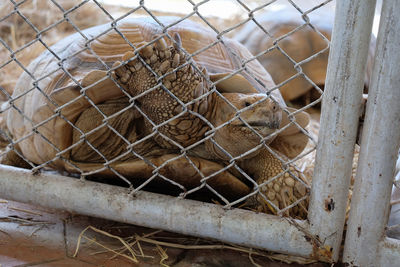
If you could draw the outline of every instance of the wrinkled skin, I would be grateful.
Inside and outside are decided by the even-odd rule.
[[[247,153],[263,142],[267,145],[273,140],[272,134],[280,127],[282,111],[278,104],[264,94],[223,93],[221,98],[217,93],[206,94],[209,90],[205,79],[208,75],[204,69],[200,72],[195,71],[200,68],[194,62],[180,69],[174,75],[168,74],[170,67],[176,68],[184,64],[186,59],[179,49],[179,37],[175,36],[178,44],[173,47],[167,47],[163,39],[141,51],[141,55],[155,72],[161,76],[167,74],[163,80],[167,82],[163,85],[185,104],[193,99],[200,99],[186,106],[190,110],[203,116],[213,127],[189,112],[185,112],[182,106],[161,87],[138,99],[143,110],[150,119],[157,124],[167,121],[177,115],[184,114],[174,119],[161,128],[164,135],[185,147],[203,139],[206,132],[212,131],[213,137],[202,144],[189,151],[189,155],[196,156],[200,162],[204,159],[223,162],[239,156],[239,162],[246,172],[252,175],[258,184],[266,182],[271,178],[281,173],[283,169],[281,161],[274,156],[265,148],[258,149],[253,152]],[[117,68],[115,72],[115,77],[133,96],[141,94],[157,84],[155,76],[129,51],[122,59],[127,60],[134,58],[127,64]],[[288,176],[282,176],[271,183],[272,187],[264,186],[259,189],[279,208],[294,202],[306,194],[305,186]],[[171,143],[163,138],[156,137],[157,144],[162,148],[172,149]],[[255,206],[265,205],[266,201],[261,197],[252,197],[248,202]],[[296,169],[290,168],[291,175],[302,176]],[[283,194],[288,194],[289,203],[282,203],[284,198]],[[154,102],[167,104],[155,105]],[[145,122],[146,126],[150,128],[150,124]],[[156,60],[154,55],[159,55]],[[116,62],[115,67],[120,65]]]

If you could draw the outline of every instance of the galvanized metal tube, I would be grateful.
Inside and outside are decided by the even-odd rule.
[[[352,161],[356,137],[364,81],[364,77],[371,33],[376,0],[363,1],[359,0],[355,1],[339,0],[336,3],[335,20],[332,35],[324,97],[323,98],[319,141],[317,149],[309,211],[310,231],[319,238],[319,245],[331,251],[330,260],[337,262],[345,219],[345,214],[348,197],[348,190],[352,166]]]
[[[400,240],[396,239],[388,238],[383,239],[379,244],[379,255],[377,261],[376,260],[377,264],[376,266],[383,266],[388,267],[392,266],[395,267],[399,266],[400,254]]]
[[[384,236],[384,232],[390,209],[389,205],[397,155],[400,143],[400,57],[400,21],[397,14],[400,9],[400,0],[383,1],[379,31],[378,35],[375,62],[371,79],[371,86],[368,97],[366,114],[358,165],[345,246],[344,261],[359,266],[378,266],[378,247]]]
[[[384,240],[380,242],[379,247],[379,257],[377,261],[378,264],[375,266],[379,266],[390,267],[392,266],[395,267],[399,266],[400,254],[400,240],[389,238],[385,238]]]
[[[130,196],[126,188],[108,185],[50,174],[42,173],[34,176],[30,171],[7,166],[0,165],[0,197],[11,200],[41,205],[47,207],[72,211],[80,214],[104,218],[154,228],[196,236],[216,239],[241,245],[265,249],[277,252],[308,257],[312,256],[313,248],[305,234],[298,227],[306,227],[306,223],[302,221],[296,221],[298,226],[293,225],[288,219],[238,209],[226,210],[217,205],[145,192],[140,192],[134,197]]]

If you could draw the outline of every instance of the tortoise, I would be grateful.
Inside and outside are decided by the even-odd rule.
[[[286,107],[278,90],[267,91],[275,86],[270,76],[256,60],[243,63],[252,57],[248,50],[234,40],[223,38],[218,42],[217,34],[190,20],[181,21],[175,17],[160,17],[158,22],[150,18],[123,19],[112,30],[108,24],[93,27],[68,37],[52,46],[29,65],[28,70],[32,75],[22,74],[17,83],[7,110],[7,130],[14,141],[18,154],[33,165],[94,177],[120,177],[141,187],[149,182],[164,184],[173,184],[188,194],[191,189],[206,188],[217,192],[225,198],[237,200],[249,195],[247,204],[273,210],[284,207],[305,196],[309,182],[294,166],[284,165],[281,160],[296,157],[304,148],[308,141],[304,128],[308,123],[308,116],[304,113]],[[305,207],[299,205],[289,211],[303,217]],[[11,152],[3,158],[3,162],[18,164]],[[271,183],[265,184],[272,177]]]
[[[301,70],[316,86],[323,90],[325,82],[328,61],[329,47],[334,19],[334,10],[320,8],[307,14],[310,23],[308,25],[297,9],[287,7],[273,11],[267,11],[257,15],[255,19],[264,29],[254,23],[248,23],[239,31],[235,34],[234,39],[242,43],[252,54],[256,55],[261,54],[257,58],[270,74],[277,85],[288,81],[279,88],[285,101],[294,102],[300,102],[301,105],[307,104],[320,98],[322,92],[317,88],[294,68],[295,63],[304,62],[300,64]],[[375,46],[375,39],[372,35],[364,84],[364,93],[367,93],[368,89],[369,78],[372,70],[372,64]],[[277,47],[272,49],[276,43]],[[289,79],[294,76],[294,79]]]

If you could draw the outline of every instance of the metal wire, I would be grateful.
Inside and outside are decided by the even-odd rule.
[[[295,166],[297,161],[314,151],[316,144],[315,138],[295,120],[295,115],[312,107],[321,101],[321,97],[302,107],[294,113],[284,108],[283,112],[287,112],[290,122],[286,128],[293,125],[299,128],[302,133],[308,136],[312,145],[302,153],[292,159],[285,158],[265,144],[268,137],[263,137],[247,122],[239,116],[254,106],[270,99],[277,103],[280,101],[271,94],[278,92],[279,88],[297,78],[302,77],[322,96],[323,90],[309,77],[302,71],[302,65],[315,59],[329,49],[329,40],[317,29],[308,15],[331,2],[327,1],[304,10],[291,0],[289,4],[305,22],[283,35],[275,36],[257,19],[259,13],[272,6],[277,0],[255,6],[239,0],[234,1],[244,10],[240,20],[220,30],[208,17],[203,15],[199,10],[204,4],[212,2],[207,0],[198,3],[188,0],[194,10],[168,25],[163,24],[155,13],[147,7],[145,1],[140,1],[139,5],[119,17],[114,17],[100,1],[85,0],[66,10],[57,0],[49,0],[62,14],[63,18],[56,20],[40,30],[21,10],[28,0],[17,2],[9,0],[14,10],[0,18],[0,23],[7,21],[11,16],[16,16],[31,27],[35,34],[33,39],[15,49],[10,46],[6,40],[0,39],[1,46],[9,52],[4,62],[0,62],[0,72],[15,62],[32,80],[30,86],[19,95],[11,94],[0,85],[0,89],[7,98],[8,105],[1,110],[1,116],[12,110],[17,112],[32,131],[17,140],[3,129],[1,133],[9,144],[7,150],[2,152],[1,156],[5,156],[7,151],[12,149],[31,166],[33,172],[54,167],[57,160],[65,161],[83,180],[106,170],[111,171],[116,178],[121,180],[131,188],[134,195],[158,177],[181,190],[179,197],[185,198],[204,189],[210,191],[227,208],[237,205],[250,197],[258,194],[281,215],[307,198],[307,195],[281,209],[260,192],[260,188],[266,186],[288,173],[309,190],[309,185],[289,170],[289,166]],[[237,68],[223,79],[228,79],[236,74],[246,73],[263,89],[266,97],[248,107],[239,110],[217,90],[218,82],[210,81],[194,63],[194,57],[219,44],[225,45],[225,38],[236,33],[240,28],[249,23],[254,23],[267,37],[273,39],[273,46],[263,48],[252,56],[246,59],[230,51],[239,63]],[[141,50],[162,38],[167,38],[174,42],[174,38],[168,34],[167,30],[182,21],[195,18],[217,34],[216,41],[190,55],[183,46],[188,62],[162,75],[157,74],[140,54]],[[139,60],[155,77],[157,84],[141,94],[132,96],[112,77],[113,71],[120,66],[112,67],[90,47],[92,42],[110,33],[115,32],[130,45],[136,57],[120,63],[124,65],[133,60]],[[296,74],[270,89],[248,69],[248,64],[273,51],[277,51],[290,61]],[[204,94],[185,103],[171,92],[162,82],[164,77],[190,66],[206,78],[210,90]],[[234,156],[224,149],[215,139],[216,132],[229,124],[238,119],[260,138],[260,144],[243,154]],[[285,167],[280,174],[261,184],[257,184],[252,177],[241,167],[239,162],[260,148],[265,148],[282,162]],[[152,18],[161,28],[162,33],[144,46],[138,46],[130,42],[128,37],[117,27],[123,18],[135,15],[140,11]],[[201,140],[185,147],[162,132],[162,127],[188,114],[204,122],[210,129]],[[182,112],[158,124],[151,120],[137,103],[138,99],[156,90],[161,90],[167,94],[182,107]],[[309,28],[328,44],[323,50],[317,51],[311,56],[299,61],[294,60],[279,44],[304,28]],[[110,116],[103,112],[88,94],[89,90],[107,79],[112,80],[121,91],[121,95],[129,98],[129,105]],[[131,109],[136,109],[152,127],[152,132],[141,139],[132,142],[111,125],[110,120]],[[61,57],[44,39],[48,33],[62,23],[68,23],[72,28],[85,42],[68,57]],[[201,114],[191,110],[190,106],[200,102],[212,94],[221,98],[235,110],[236,114],[233,118],[218,126],[213,125]],[[210,185],[210,179],[233,169],[241,175],[243,180],[253,188],[252,192],[248,195],[232,201]],[[204,174],[194,162],[190,154],[192,149],[206,142],[210,142],[224,153],[228,160],[218,171],[208,175]],[[70,17],[75,13],[79,13],[81,8],[90,3],[94,4],[110,22],[106,30],[95,36],[89,35],[78,26]],[[75,77],[74,70],[69,69],[69,62],[75,60],[78,55],[85,52],[91,54],[98,63],[95,68],[106,71],[107,76],[86,87],[82,85],[80,78]],[[56,59],[58,66],[35,75],[33,70],[23,64],[16,56],[36,42],[41,43],[45,48],[47,55]],[[80,101],[87,101],[90,108],[94,108],[102,117],[102,122],[89,131],[85,132],[63,114],[64,111]],[[156,137],[157,136],[175,146],[176,155],[157,166],[150,158],[135,151],[135,147]],[[130,179],[116,170],[113,165],[127,157],[136,158],[145,162],[153,169],[151,176],[134,188]],[[79,140],[69,147],[61,148],[41,132],[41,127],[59,119],[63,121],[79,134]],[[180,159],[184,159],[201,178],[199,184],[191,188],[187,188],[162,174],[162,169]],[[121,140],[126,148],[121,154],[113,158],[109,158],[90,142],[87,137],[106,127]],[[53,79],[57,76],[70,80],[81,94],[59,105],[42,86],[46,79]],[[53,114],[39,122],[32,119],[32,115],[15,103],[22,101],[30,94],[37,93],[53,105]],[[40,162],[33,162],[23,153],[19,149],[28,139],[41,137],[55,152],[54,158]],[[102,165],[90,171],[81,170],[78,163],[68,158],[71,151],[82,144],[86,145],[102,158]],[[285,128],[271,135],[277,136]]]

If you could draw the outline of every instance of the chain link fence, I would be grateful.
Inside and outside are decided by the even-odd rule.
[[[295,114],[310,107],[320,101],[320,97],[314,102],[295,112],[285,109],[281,111],[293,121],[287,127],[299,127],[298,135],[305,134],[312,142],[312,147],[296,158],[308,141],[296,135],[298,144],[279,143],[282,138],[275,140],[274,151],[266,145],[281,132],[273,130],[280,123],[279,114],[273,114],[276,105],[270,101],[254,96],[231,103],[226,96],[238,92],[262,93],[275,96],[275,104],[285,107],[276,86],[256,61],[259,56],[276,50],[293,64],[298,73],[281,82],[285,84],[300,76],[309,81],[309,87],[323,93],[317,84],[302,71],[301,66],[327,51],[329,40],[307,21],[307,14],[318,8],[304,12],[293,3],[287,21],[296,26],[293,30],[283,29],[284,34],[272,34],[250,14],[248,19],[240,20],[227,29],[219,30],[197,10],[206,3],[193,4],[193,12],[181,18],[158,18],[142,3],[120,18],[113,18],[100,3],[94,2],[112,22],[97,29],[82,30],[69,18],[69,14],[78,11],[87,1],[67,9],[54,0],[53,4],[62,12],[64,18],[40,30],[19,9],[24,3],[14,3],[14,11],[2,19],[6,20],[13,15],[19,15],[36,33],[34,39],[14,50],[8,42],[1,42],[11,55],[3,66],[16,62],[24,71],[12,95],[3,90],[9,105],[2,110],[7,114],[9,133],[4,135],[13,154],[6,157],[6,162],[15,160],[22,167],[27,165],[35,172],[44,169],[58,169],[78,174],[82,179],[89,177],[116,177],[131,188],[133,194],[147,186],[160,187],[158,183],[171,188],[163,193],[170,194],[177,191],[181,198],[201,191],[201,195],[209,193],[226,207],[237,205],[255,194],[257,202],[278,214],[283,214],[306,198],[310,179],[300,178],[294,166],[296,160],[310,153],[317,142],[305,129],[307,122],[296,122]],[[316,42],[326,44],[297,62],[280,47],[280,40],[306,27],[318,35]],[[257,56],[250,56],[243,47],[237,48],[238,44],[223,43],[226,34],[235,35],[234,31],[243,24],[255,26],[268,35],[270,41],[253,52]],[[244,161],[262,148],[281,160],[282,169],[266,177],[252,173],[259,161]],[[129,94],[131,89],[120,85],[133,67],[141,68],[141,64],[155,76],[141,79],[154,79],[146,89],[135,95]],[[43,41],[41,36],[64,21],[68,22],[77,34],[52,47]],[[29,67],[24,65],[16,58],[17,54],[37,42],[41,43],[47,51]],[[174,85],[187,76],[186,72],[203,77],[193,78],[190,82],[205,83],[206,89],[188,88],[188,83],[181,84],[189,92],[183,92],[181,100]],[[114,63],[130,50],[135,59],[126,58],[123,63],[132,67],[124,69]],[[253,88],[223,88],[236,86],[236,80],[245,77]],[[148,18],[124,19],[138,10],[146,11]],[[284,145],[298,146],[299,151],[276,154]],[[237,152],[230,147],[238,147],[253,135],[257,140]],[[91,76],[93,70],[104,71],[104,76],[95,81],[85,82],[96,77]],[[175,46],[160,48],[173,54],[162,58],[158,46],[167,46],[166,42]],[[236,136],[235,127],[228,127],[232,124],[243,124],[241,136]],[[221,134],[230,136],[233,142],[218,143]],[[204,44],[192,44],[188,38],[208,39]],[[192,16],[207,26],[200,29],[201,25],[187,22]],[[144,32],[142,36],[130,36],[130,28]],[[227,199],[227,195],[236,194],[235,190],[242,191],[239,198]],[[249,6],[238,2],[246,12],[252,12]],[[327,24],[332,25],[333,14],[331,9]],[[127,165],[132,161],[129,171],[117,164]],[[295,186],[286,197],[283,191]],[[236,184],[240,188],[229,188],[226,184]],[[243,28],[242,32],[252,33],[253,29]],[[176,32],[181,35],[181,41],[172,35]],[[130,126],[121,128],[123,119]],[[77,105],[83,106],[79,111],[72,111]],[[279,72],[284,72],[290,66],[283,66]],[[219,114],[221,112],[231,112],[231,116]],[[200,165],[212,169],[202,171]],[[260,5],[255,9],[261,9],[269,5]],[[74,91],[81,91],[78,95],[71,96]],[[254,181],[254,175],[259,176],[259,181]],[[37,105],[32,105],[34,99],[38,100]],[[156,98],[162,90],[163,97]],[[227,77],[219,81],[221,74]],[[223,182],[225,190],[218,184]],[[116,46],[126,46],[123,50]],[[303,202],[301,209],[306,210]],[[117,70],[117,76],[111,76]],[[180,173],[182,168],[188,171]],[[284,61],[276,58],[275,62]]]
[[[79,203],[61,196],[63,205],[79,206],[90,202],[91,209],[77,210],[102,217],[224,240],[285,253],[328,261],[337,260],[348,199],[348,190],[340,181],[332,182],[343,189],[340,197],[329,191],[317,176],[318,185],[311,187],[319,128],[320,105],[324,91],[332,27],[334,22],[334,1],[176,1],[177,6],[186,6],[190,10],[183,14],[149,9],[153,2],[139,1],[132,7],[114,7],[99,1],[10,1],[3,4],[0,20],[1,39],[0,86],[4,102],[1,109],[2,163],[28,169],[26,180],[39,176],[43,179],[36,191],[69,187],[69,198],[79,198]],[[367,44],[356,84],[367,89],[371,62],[366,63],[369,49]],[[356,127],[352,127],[347,155],[344,179],[350,174]],[[213,7],[218,4],[235,6],[236,13],[228,18],[219,18]],[[335,221],[335,235],[327,234],[320,217]],[[97,193],[113,202],[118,190],[119,209],[112,210]],[[56,174],[77,178],[86,184],[81,192],[76,179],[63,179]],[[189,218],[183,219],[190,209],[196,210],[197,223]],[[138,213],[140,218],[119,214],[124,208]],[[350,111],[358,121],[359,106],[355,105]],[[255,227],[236,229],[244,220]],[[216,213],[226,223],[219,227]],[[206,222],[208,230],[199,230],[201,224]],[[372,26],[372,19],[368,18],[364,27]],[[370,40],[367,33],[360,42]],[[97,204],[88,198],[96,195]],[[288,234],[281,237],[283,227]],[[353,5],[340,8],[352,10]],[[323,159],[316,165],[325,166]],[[96,191],[101,181],[101,192]],[[36,15],[32,10],[43,12]]]

